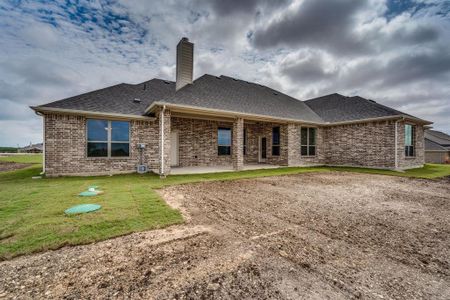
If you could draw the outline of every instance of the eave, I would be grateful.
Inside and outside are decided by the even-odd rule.
[[[398,115],[369,118],[337,122],[314,122],[298,119],[274,117],[265,115],[243,113],[218,109],[204,108],[193,106],[176,104],[160,101],[152,103],[145,111],[146,114],[153,113],[160,107],[164,106],[174,112],[182,113],[197,114],[206,116],[235,118],[240,117],[250,120],[257,121],[262,121],[278,123],[294,123],[319,126],[332,126],[373,122],[393,120],[403,120],[424,125],[429,125],[434,124],[429,121],[405,115]]]
[[[146,114],[153,113],[157,110],[158,107],[162,107],[164,106],[174,112],[181,113],[197,114],[212,117],[244,118],[248,120],[257,121],[261,121],[279,123],[297,123],[320,126],[324,124],[320,122],[315,122],[298,119],[284,118],[269,116],[265,115],[244,113],[233,111],[224,110],[207,108],[195,107],[197,106],[182,105],[165,102],[157,101],[159,102],[154,102],[147,108],[145,112]]]
[[[43,114],[61,114],[76,115],[88,117],[99,117],[112,119],[123,120],[138,120],[153,121],[157,119],[154,117],[145,116],[128,114],[121,114],[117,113],[101,112],[89,111],[79,110],[67,109],[57,108],[38,106],[30,106],[35,112]]]

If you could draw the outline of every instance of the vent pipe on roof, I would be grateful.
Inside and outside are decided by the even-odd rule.
[[[189,42],[188,38],[184,37],[180,41],[177,46],[176,63],[176,90],[180,89],[188,84],[193,84],[193,55],[194,43]]]

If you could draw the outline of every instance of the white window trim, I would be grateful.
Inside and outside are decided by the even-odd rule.
[[[131,121],[113,120],[101,119],[91,118],[87,118],[85,123],[86,125],[86,146],[85,148],[86,158],[91,159],[127,159],[131,157],[131,149],[130,144],[131,144],[130,140],[131,134]],[[88,138],[88,121],[91,120],[95,120],[106,121],[108,125],[107,130],[107,141],[89,141]],[[128,141],[112,141],[111,135],[112,129],[111,123],[114,122],[128,122],[129,126]],[[107,144],[107,156],[89,156],[88,153],[88,144],[91,143],[104,143],[106,142]],[[113,144],[114,143],[128,143],[129,147],[129,152],[128,156],[111,156],[111,144]]]
[[[301,126],[300,129],[300,156],[303,157],[316,157],[317,155],[317,127],[307,126]],[[314,128],[315,138],[315,144],[313,145],[309,144],[309,142],[310,128]],[[307,144],[302,144],[302,129],[305,128],[306,128],[307,133],[307,137],[306,138]],[[310,155],[309,152],[309,148],[310,146],[314,146],[315,148],[315,153],[314,155]],[[302,155],[301,147],[307,147],[307,155]]]

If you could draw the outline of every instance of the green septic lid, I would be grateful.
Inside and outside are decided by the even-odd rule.
[[[87,197],[90,196],[96,196],[97,194],[97,192],[86,191],[82,191],[84,192],[79,193],[79,196]]]
[[[101,208],[101,205],[95,204],[80,204],[82,205],[77,205],[65,210],[65,214],[74,214],[85,213],[95,211]]]

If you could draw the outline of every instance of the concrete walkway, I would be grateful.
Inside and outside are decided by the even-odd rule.
[[[208,173],[229,172],[233,172],[234,170],[232,166],[193,166],[191,167],[172,167],[171,170],[170,175],[175,175],[196,174]],[[247,164],[243,166],[243,170],[247,170],[268,169],[272,169],[282,167],[278,165],[262,164]]]

